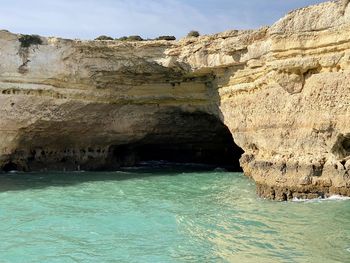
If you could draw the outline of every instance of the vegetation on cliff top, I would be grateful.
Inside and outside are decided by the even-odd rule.
[[[155,39],[157,40],[163,40],[172,41],[176,40],[176,37],[174,36],[159,36],[159,37]]]
[[[144,40],[141,36],[135,35],[134,35],[127,37],[123,37],[117,40],[128,41],[142,41]]]
[[[94,39],[97,40],[115,40],[113,38],[105,35],[102,35],[96,38]]]
[[[37,35],[21,35],[19,39],[22,48],[27,48],[31,46],[32,45],[41,45],[42,43],[42,39]]]
[[[200,35],[201,34],[197,31],[190,31],[187,35],[187,37],[199,37]]]
[[[167,36],[169,35],[160,36],[154,39],[144,39],[140,36],[137,35],[125,36],[119,38],[115,38],[115,39],[109,36],[103,35],[102,35],[94,39],[97,41],[113,40],[124,41],[144,41],[161,40],[172,41],[176,40],[176,37],[174,36]]]

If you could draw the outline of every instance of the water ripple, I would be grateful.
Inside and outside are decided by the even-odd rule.
[[[350,202],[341,197],[332,197],[327,200],[320,200],[289,202],[273,202],[256,198],[254,186],[250,180],[240,174],[216,171],[212,172],[184,172],[148,171],[130,169],[124,172],[100,173],[17,174],[0,177],[0,262],[30,262],[117,262],[298,262],[350,262]]]

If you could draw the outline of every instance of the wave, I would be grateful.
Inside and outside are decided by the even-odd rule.
[[[312,199],[294,198],[291,200],[294,202],[311,202],[328,201],[343,201],[350,200],[350,197],[338,195],[331,195],[331,196],[324,198],[321,197]]]

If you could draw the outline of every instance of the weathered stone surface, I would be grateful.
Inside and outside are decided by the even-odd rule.
[[[177,116],[175,124],[172,120],[175,115],[199,113],[218,118],[228,127],[236,142],[245,152],[241,159],[241,165],[245,173],[256,181],[259,195],[273,199],[284,200],[296,197],[314,197],[335,194],[350,195],[350,173],[349,169],[350,143],[350,8],[347,1],[334,1],[308,7],[291,12],[270,27],[244,31],[229,31],[214,35],[183,39],[177,42],[161,41],[131,42],[107,41],[76,41],[53,38],[42,38],[42,45],[34,45],[27,48],[20,47],[19,36],[5,31],[0,31],[0,165],[15,165],[29,169],[55,166],[60,161],[70,160],[70,167],[95,163],[97,167],[116,162],[109,154],[119,145],[131,144],[148,139],[151,145],[160,140],[165,142],[174,137],[184,145],[198,137],[198,144],[218,137],[219,129],[206,128],[211,117],[203,119],[195,129],[187,128],[185,136],[180,127],[188,127],[183,118]],[[174,125],[173,133],[169,128]]]
[[[242,158],[241,164],[246,174],[252,177],[258,183],[258,193],[263,196],[275,199],[282,200],[298,197],[311,197],[338,194],[349,195],[349,170],[344,166],[349,155],[349,134],[350,129],[349,112],[350,108],[349,57],[349,13],[349,8],[344,9],[343,15],[338,15],[345,6],[338,2],[329,2],[292,12],[268,29],[266,37],[247,48],[254,51],[254,55],[246,54],[247,65],[233,74],[228,84],[219,90],[221,101],[221,111],[225,117],[225,122],[233,133],[235,140],[245,151],[249,158]],[[259,66],[249,66],[252,58],[259,61]],[[257,55],[259,48],[261,53]]]

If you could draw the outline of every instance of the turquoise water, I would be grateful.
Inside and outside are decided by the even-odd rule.
[[[97,173],[76,173],[20,174],[0,175],[0,262],[270,262],[350,262],[350,200],[344,200],[296,202],[273,202],[256,198],[254,184],[242,174],[216,171],[207,172],[201,171],[194,172],[170,169],[144,169],[119,172]]]

